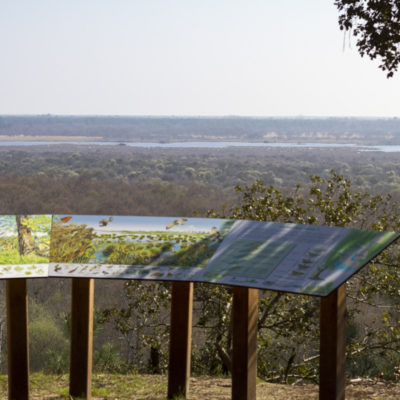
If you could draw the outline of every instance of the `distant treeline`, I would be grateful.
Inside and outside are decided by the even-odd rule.
[[[148,141],[221,140],[266,141],[286,140],[291,141],[334,141],[382,144],[395,143],[400,143],[400,118],[345,118],[341,117],[321,118],[279,118],[271,117],[267,118],[247,117],[131,117],[109,116],[73,116],[41,115],[39,116],[0,116],[0,135],[67,136],[78,136],[101,137],[105,140]]]

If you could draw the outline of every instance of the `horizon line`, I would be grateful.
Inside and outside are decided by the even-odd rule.
[[[0,114],[0,118],[3,117],[60,117],[83,118],[91,117],[98,118],[149,118],[160,119],[164,118],[179,119],[191,118],[194,119],[399,119],[400,116],[367,116],[345,115],[263,115],[241,115],[237,114],[217,115],[201,115],[189,114],[185,115],[169,114],[64,114],[42,113],[38,114],[30,113],[23,113],[19,114]]]

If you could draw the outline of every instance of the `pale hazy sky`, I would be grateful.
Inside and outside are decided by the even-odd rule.
[[[333,116],[400,116],[400,73],[390,80],[370,59],[360,57],[353,42],[350,49],[348,38],[343,52],[343,33],[339,30],[334,0],[200,0],[0,0],[0,114],[47,114],[168,115]]]

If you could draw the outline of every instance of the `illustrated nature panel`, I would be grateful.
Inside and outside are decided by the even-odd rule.
[[[191,280],[195,274],[206,266],[232,225],[234,221],[218,219],[193,218],[95,216],[53,216],[51,255],[51,274],[66,276],[111,277],[138,279]]]
[[[174,280],[209,282],[325,296],[348,279],[400,235],[392,232],[362,231],[342,228],[265,222],[193,218],[95,216],[76,216],[60,215],[53,217],[50,276],[73,276],[103,278]]]
[[[51,225],[52,219],[51,215],[0,215],[0,278],[43,277],[48,276]]]

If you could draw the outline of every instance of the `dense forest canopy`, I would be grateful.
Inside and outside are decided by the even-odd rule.
[[[400,198],[400,164],[397,153],[363,152],[356,149],[334,149],[238,148],[216,149],[143,149],[124,146],[84,146],[63,144],[55,146],[40,146],[9,148],[4,146],[0,151],[0,213],[8,214],[32,212],[73,213],[116,213],[150,215],[193,215],[193,210],[219,207],[222,203],[231,204],[234,200],[234,187],[261,179],[268,185],[275,185],[289,192],[298,183],[307,182],[309,174],[319,174],[327,177],[331,168],[352,179],[354,186],[361,189],[370,189],[378,193],[391,193],[394,198]]]

